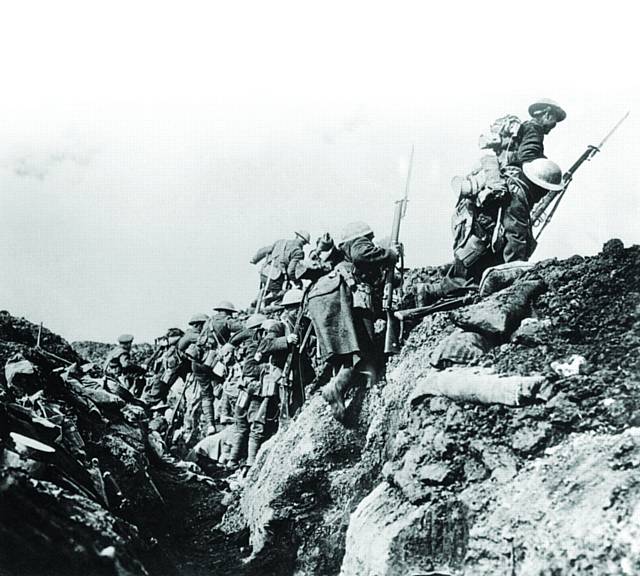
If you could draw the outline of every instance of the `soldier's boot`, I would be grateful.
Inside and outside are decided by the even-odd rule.
[[[327,384],[321,390],[323,398],[328,402],[331,408],[333,417],[340,422],[344,422],[345,410],[344,398],[351,385],[354,374],[353,368],[342,368],[336,376]]]
[[[441,299],[444,295],[439,285],[434,283],[417,283],[415,287],[415,291],[416,307],[424,307],[429,306]]]

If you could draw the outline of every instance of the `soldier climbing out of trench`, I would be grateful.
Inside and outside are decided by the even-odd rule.
[[[310,234],[305,230],[296,230],[293,239],[284,239],[278,240],[273,244],[260,248],[250,260],[251,264],[257,264],[261,262],[259,293],[254,304],[256,312],[260,312],[262,307],[271,303],[282,297],[286,289],[290,287],[300,287],[295,275],[295,270],[298,263],[304,259],[304,246],[310,242]]]
[[[441,283],[419,284],[416,288],[416,305],[426,306],[448,296],[458,296],[475,289],[484,271],[488,268],[502,263],[529,259],[534,247],[530,214],[535,204],[548,192],[563,189],[562,174],[558,165],[544,157],[544,137],[561,121],[566,118],[566,113],[556,102],[542,98],[529,107],[531,119],[521,124],[516,116],[507,116],[498,120],[492,125],[490,133],[480,137],[480,147],[487,153],[480,159],[480,166],[466,176],[453,178],[452,186],[458,197],[452,224],[454,236],[454,263]]]
[[[358,379],[364,376],[370,381],[376,382],[383,358],[376,334],[376,321],[381,318],[382,289],[385,271],[397,261],[401,246],[385,247],[373,243],[374,232],[366,222],[352,222],[344,227],[337,248],[327,234],[323,239],[320,248],[323,264],[311,264],[304,273],[307,278],[316,280],[308,293],[308,314],[312,321],[317,339],[322,366],[316,379],[316,386],[322,385],[322,395],[331,407],[333,416],[342,423],[345,418],[345,395]]]

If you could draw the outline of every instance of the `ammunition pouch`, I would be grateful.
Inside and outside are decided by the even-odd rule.
[[[213,375],[219,379],[223,379],[226,377],[227,373],[227,368],[226,366],[223,362],[219,361],[217,362],[216,362],[212,369]]]
[[[468,269],[480,259],[489,249],[488,243],[477,236],[473,234],[470,234],[466,241],[460,246],[454,249],[454,257],[462,263],[464,267]]]
[[[236,410],[246,410],[250,404],[251,398],[249,392],[245,389],[239,389],[236,401]]]
[[[217,358],[217,351],[214,349],[210,349],[205,352],[205,354],[202,363],[206,366],[211,367],[209,368],[213,367]]]
[[[279,382],[282,376],[282,371],[278,368],[276,366],[270,365],[269,370],[263,373],[261,381],[261,391],[260,395],[264,398],[272,397],[278,395]]]

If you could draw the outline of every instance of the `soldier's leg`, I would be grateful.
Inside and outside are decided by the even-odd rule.
[[[206,433],[209,434],[215,430],[215,411],[214,406],[213,383],[211,380],[207,380],[205,384],[201,387],[202,399],[202,408],[204,423],[206,429]]]
[[[322,396],[330,405],[334,418],[341,422],[344,420],[345,410],[344,398],[346,393],[350,387],[354,376],[354,368],[351,366],[345,366],[343,365],[335,376],[326,385],[322,387]]]
[[[529,256],[530,238],[531,234],[529,222],[529,210],[528,203],[524,194],[519,188],[517,191],[513,191],[511,197],[509,204],[503,212],[502,221],[505,243],[502,254],[504,262],[521,261],[526,261]]]
[[[254,463],[259,449],[263,442],[265,433],[264,430],[264,424],[261,422],[255,421],[250,425],[250,429],[248,443],[248,453],[246,463],[246,467],[251,467]]]
[[[227,465],[230,467],[236,467],[246,448],[249,433],[248,410],[236,408],[235,422],[231,449],[230,449],[227,460]]]
[[[267,411],[269,404],[269,399],[258,396],[252,396],[247,415],[250,429],[248,441],[248,451],[246,465],[248,467],[252,466],[255,461],[256,456],[265,436],[265,427],[267,415]]]

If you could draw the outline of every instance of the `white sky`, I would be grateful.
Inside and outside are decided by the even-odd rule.
[[[225,298],[245,307],[257,289],[257,270],[247,262],[257,248],[306,227],[314,238],[326,230],[337,233],[346,221],[366,219],[381,237],[389,234],[394,200],[402,194],[410,145],[416,146],[409,210],[401,232],[410,266],[440,264],[451,259],[450,217],[455,200],[448,184],[453,176],[467,173],[480,157],[476,139],[496,117],[512,112],[525,119],[527,106],[538,97],[552,97],[564,106],[569,116],[545,140],[546,155],[566,169],[589,144],[597,144],[628,108],[633,113],[591,163],[583,165],[539,247],[536,258],[596,253],[607,238],[620,237],[627,245],[640,242],[637,163],[640,126],[637,19],[632,2],[367,2],[85,2],[15,2],[4,5],[0,27],[3,81],[0,96],[0,308],[44,324],[69,339],[112,340],[126,330],[147,341]]]

